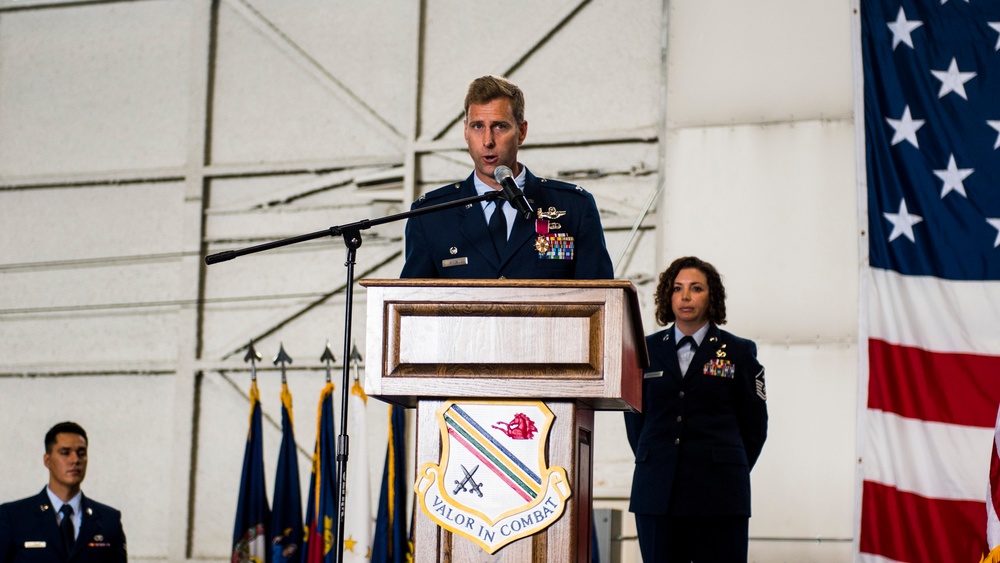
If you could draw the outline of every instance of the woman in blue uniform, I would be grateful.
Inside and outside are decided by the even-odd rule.
[[[716,267],[696,257],[678,258],[661,274],[655,297],[657,323],[672,326],[646,337],[650,366],[644,373],[643,413],[625,413],[626,430],[636,459],[629,511],[634,512],[644,563],[697,562],[733,563],[747,560],[749,519],[751,510],[750,473],[766,440],[767,418],[764,369],[756,358],[756,344],[718,328],[726,322],[725,289]]]

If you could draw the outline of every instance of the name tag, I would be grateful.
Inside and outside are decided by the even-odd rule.
[[[442,267],[445,268],[456,266],[467,265],[468,263],[468,257],[462,257],[458,258],[448,259],[442,260]]]
[[[654,372],[644,372],[643,375],[643,379],[649,379],[662,377],[664,373],[663,371],[658,371]]]
[[[24,548],[46,548],[46,542],[44,541],[24,541]]]

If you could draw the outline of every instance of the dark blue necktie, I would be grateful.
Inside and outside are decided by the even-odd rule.
[[[683,336],[677,344],[677,349],[680,349],[685,343],[689,343],[691,346],[691,350],[694,351],[697,349],[697,344],[692,336]]]
[[[69,554],[75,541],[74,525],[72,520],[73,508],[68,504],[63,504],[60,510],[62,517],[59,528],[60,528],[60,532],[67,555]]]
[[[494,201],[495,205],[495,209],[489,221],[489,229],[491,233],[495,247],[499,256],[503,256],[507,242],[507,223],[505,215],[503,211],[503,204],[505,200],[499,198]]]

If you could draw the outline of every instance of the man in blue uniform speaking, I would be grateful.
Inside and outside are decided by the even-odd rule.
[[[121,514],[118,510],[85,497],[80,490],[86,474],[88,441],[85,430],[74,422],[63,422],[54,426],[45,436],[44,464],[49,471],[49,485],[37,495],[0,506],[0,563],[50,563],[63,562],[84,563],[127,562],[126,541],[121,522]]]
[[[599,214],[594,198],[580,186],[535,176],[517,160],[518,149],[526,138],[528,124],[524,117],[524,95],[518,87],[504,78],[485,76],[476,79],[469,86],[465,101],[464,136],[476,170],[463,182],[448,185],[421,196],[413,205],[414,209],[501,190],[494,174],[499,167],[508,167],[517,186],[524,194],[535,213],[531,218],[524,218],[511,203],[501,199],[410,217],[406,227],[406,259],[400,278],[557,279],[611,279],[615,275],[606,246]]]

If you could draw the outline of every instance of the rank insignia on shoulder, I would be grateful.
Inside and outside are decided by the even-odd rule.
[[[765,376],[764,378],[765,371],[763,366],[760,371],[755,378],[756,390],[758,396],[761,400],[766,401],[766,393]]]
[[[721,377],[729,379],[733,379],[735,375],[735,367],[729,360],[721,359],[713,359],[706,363],[703,368],[703,374],[715,377]]]

